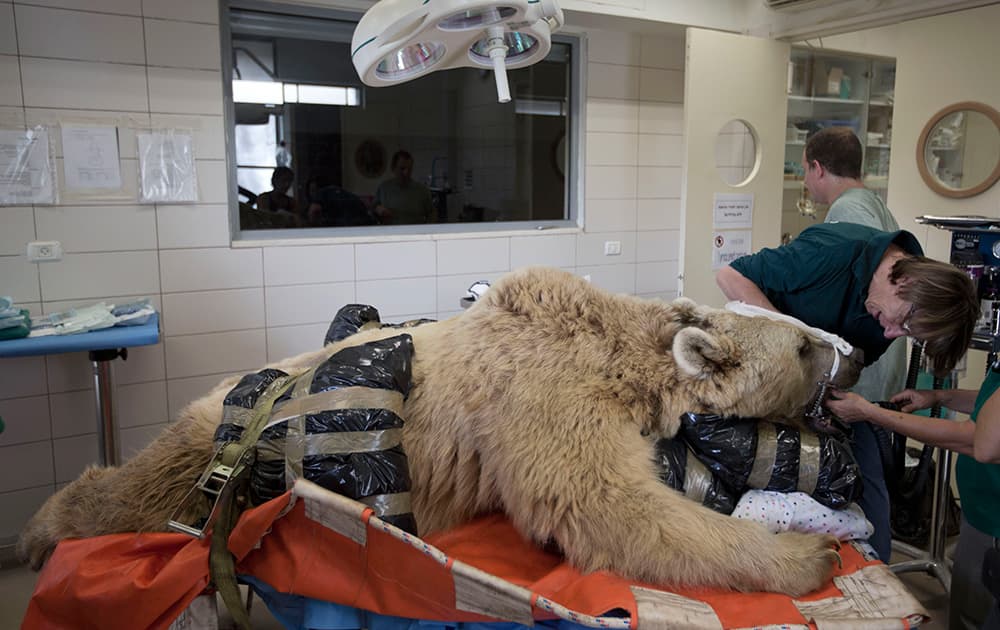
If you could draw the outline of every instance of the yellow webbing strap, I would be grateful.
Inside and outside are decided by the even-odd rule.
[[[400,391],[379,389],[362,386],[350,386],[309,394],[296,392],[292,398],[275,407],[268,425],[275,425],[298,416],[342,409],[385,409],[391,411],[401,418],[403,417],[404,396]]]
[[[252,451],[267,423],[275,400],[293,386],[297,379],[287,376],[276,379],[258,399],[253,409],[253,413],[239,441],[226,444],[218,453],[211,466],[221,463],[234,469],[231,480],[224,489],[219,501],[219,513],[213,527],[209,557],[211,579],[237,626],[245,630],[250,630],[250,620],[242,602],[235,573],[235,560],[228,548],[228,538],[238,518],[242,507],[236,499],[244,494],[252,457]]]

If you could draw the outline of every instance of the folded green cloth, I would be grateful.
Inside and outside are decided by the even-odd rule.
[[[30,312],[25,309],[20,309],[20,317],[23,317],[23,322],[15,326],[0,328],[0,341],[12,339],[17,339],[25,337],[29,335],[31,328]]]

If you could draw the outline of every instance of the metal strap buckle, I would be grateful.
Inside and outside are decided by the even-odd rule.
[[[243,459],[234,466],[229,466],[221,462],[223,452],[221,448],[213,457],[213,464],[205,470],[199,480],[187,493],[167,524],[169,530],[190,535],[200,539],[204,538],[206,531],[210,529],[218,515],[218,508],[225,493],[231,491],[233,481],[241,474],[237,471],[246,470],[241,464]],[[200,527],[186,524],[178,520],[185,512],[187,508],[197,507],[197,494],[200,490],[208,499],[211,505],[210,511],[208,516]]]
[[[188,492],[167,523],[167,529],[202,539],[216,521],[220,507],[226,505],[239,482],[248,474],[256,453],[255,445],[270,415],[274,402],[296,383],[296,379],[286,374],[272,382],[253,407],[253,413],[239,440],[226,443],[216,450],[209,464],[195,485]],[[200,527],[183,523],[178,519],[185,514],[196,513],[201,504],[198,500],[197,491],[203,492],[211,504],[209,515]]]
[[[828,410],[824,405],[829,389],[833,386],[829,379],[817,382],[817,392],[810,406],[804,414],[808,425],[816,432],[841,436],[849,435],[850,431],[848,427]]]

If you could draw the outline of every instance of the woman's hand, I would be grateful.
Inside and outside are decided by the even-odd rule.
[[[833,390],[826,402],[826,407],[842,420],[849,423],[866,420],[871,420],[875,412],[881,408],[855,393],[842,390]]]
[[[912,413],[913,411],[930,408],[939,402],[937,397],[940,390],[920,390],[908,389],[893,395],[890,401],[900,405],[900,410],[905,413]]]

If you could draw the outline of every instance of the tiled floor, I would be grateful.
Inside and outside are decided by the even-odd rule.
[[[921,626],[922,630],[948,630],[948,594],[938,580],[925,573],[919,572],[903,573],[898,576],[914,596],[925,608],[932,620]],[[894,552],[892,561],[894,563],[911,559]],[[948,549],[952,549],[955,539],[951,539]]]
[[[22,566],[12,566],[8,565],[0,566],[0,629],[13,629],[19,627],[35,584],[36,574]],[[925,607],[932,618],[930,622],[920,627],[926,630],[945,630],[947,626],[947,595],[940,584],[934,579],[922,573],[909,573],[899,576],[914,595]],[[283,627],[268,612],[260,600],[256,600],[250,614],[254,630],[278,630]],[[223,621],[219,629],[232,627]],[[906,559],[894,556],[893,561]],[[224,608],[220,602],[220,611]]]

